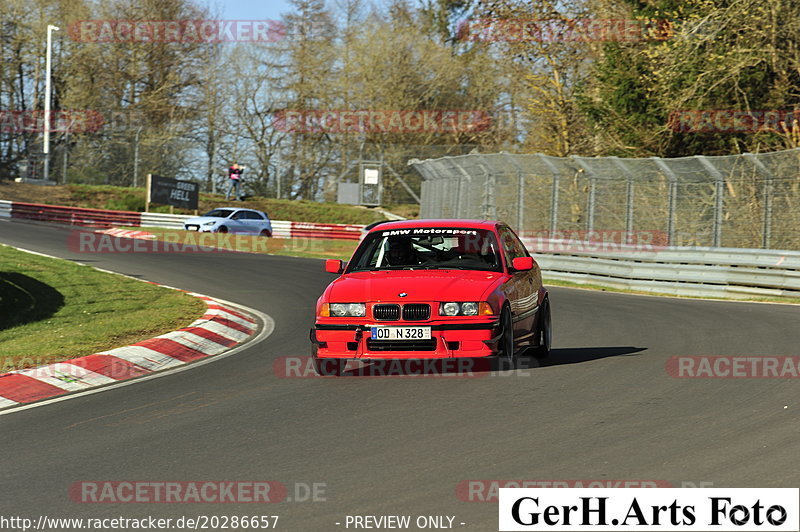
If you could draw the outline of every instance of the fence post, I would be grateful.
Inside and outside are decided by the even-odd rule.
[[[464,200],[463,193],[463,187],[462,178],[466,178],[468,184],[471,188],[472,176],[459,164],[455,164],[460,173],[458,185],[458,192],[457,199],[458,203],[457,210],[459,218],[472,217],[473,215],[469,213],[464,214],[463,204]]]
[[[504,153],[505,158],[516,168],[518,181],[517,184],[517,192],[518,196],[517,201],[517,208],[516,225],[517,231],[521,231],[523,229],[524,221],[524,172],[521,166],[516,161],[514,157]]]
[[[481,211],[481,218],[488,221],[489,217],[490,201],[491,201],[490,194],[490,171],[486,168],[482,167],[484,174],[484,183],[482,196]]]
[[[522,172],[518,170],[518,190],[517,213],[517,221],[516,225],[517,231],[522,231],[524,220],[524,177]]]
[[[551,170],[552,176],[551,208],[550,231],[549,238],[553,239],[558,227],[559,192],[560,182],[560,170],[548,158],[548,156],[541,154],[537,154],[541,161]]]
[[[486,161],[482,155],[476,153],[476,155],[480,161],[486,177],[484,189],[484,201],[482,211],[482,216],[485,220],[497,218],[497,208],[495,199],[496,179],[495,172],[492,171],[492,167]]]
[[[772,216],[772,175],[764,180],[764,196],[765,200],[764,211],[763,233],[762,244],[762,248],[767,249],[771,249],[771,238]]]
[[[594,228],[595,207],[596,201],[596,184],[597,178],[586,164],[581,160],[583,159],[571,155],[572,160],[576,162],[588,177],[589,181],[589,194],[587,200],[587,218],[586,227],[587,233],[592,232]]]
[[[724,197],[724,177],[721,172],[702,155],[694,156],[715,179],[715,202],[713,224],[713,247],[721,247],[722,218],[724,205],[723,201]]]
[[[677,177],[665,162],[660,157],[650,157],[669,180],[668,199],[668,242],[670,246],[675,246],[675,223],[677,203]]]
[[[634,202],[635,198],[634,193],[634,176],[627,166],[616,156],[610,157],[625,175],[627,179],[626,186],[626,214],[625,218],[626,232],[625,244],[633,244],[634,207]]]
[[[762,249],[770,249],[771,243],[772,211],[772,187],[773,175],[761,161],[753,153],[744,153],[744,157],[751,162],[756,170],[764,179],[763,191],[764,201],[763,223],[762,236]]]

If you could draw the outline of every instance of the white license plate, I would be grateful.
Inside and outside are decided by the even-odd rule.
[[[371,328],[372,339],[379,340],[414,340],[431,339],[431,327],[401,327],[377,326]]]

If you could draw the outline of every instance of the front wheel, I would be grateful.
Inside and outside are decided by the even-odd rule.
[[[532,352],[534,357],[539,358],[548,358],[551,352],[552,334],[551,313],[550,309],[549,298],[545,298],[540,311],[540,315],[537,318],[537,330],[538,346],[534,348]]]
[[[513,325],[510,309],[505,308],[501,315],[501,337],[499,341],[500,345],[500,357],[503,362],[509,364],[513,369],[515,362],[514,340]]]
[[[219,233],[228,233],[228,228],[225,226],[220,226],[218,230]]]

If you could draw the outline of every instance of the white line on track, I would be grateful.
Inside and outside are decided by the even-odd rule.
[[[0,410],[0,416],[72,399],[104,392],[150,380],[175,374],[218,361],[233,355],[244,349],[250,348],[264,340],[272,334],[275,324],[274,320],[267,314],[240,304],[221,299],[205,294],[208,297],[212,297],[215,301],[241,310],[257,317],[262,324],[262,328],[257,335],[221,354],[203,358],[193,362],[176,367],[162,370],[152,374],[127,380],[80,392],[73,393],[37,402]],[[4,244],[0,244],[21,251],[45,257],[61,260],[67,260],[62,258]],[[94,267],[81,263],[77,263],[101,271],[141,281],[142,280],[119,273]],[[169,288],[175,288],[164,285],[159,285]]]
[[[241,344],[222,354],[204,358],[192,363],[168,369],[149,375],[81,392],[75,393],[17,407],[10,408],[0,411],[0,416],[67,400],[103,392],[149,380],[163,377],[189,370],[229,357],[266,339],[274,331],[274,321],[269,315],[248,307],[220,299],[213,299],[243,310],[257,316],[263,322],[263,329],[254,337],[245,343]]]

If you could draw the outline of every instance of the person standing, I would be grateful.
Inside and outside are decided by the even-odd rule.
[[[241,178],[244,168],[239,166],[235,161],[228,170],[229,185],[225,200],[228,200],[233,189],[236,189],[235,195],[237,201],[242,201],[241,186]]]

